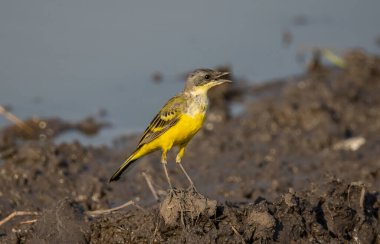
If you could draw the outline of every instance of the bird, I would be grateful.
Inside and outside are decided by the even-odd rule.
[[[110,178],[110,182],[118,180],[124,171],[128,169],[140,158],[157,150],[161,150],[161,161],[170,189],[173,189],[167,168],[167,153],[173,146],[178,146],[179,150],[176,158],[176,162],[184,173],[190,183],[190,187],[196,189],[192,180],[182,165],[181,160],[184,155],[186,146],[193,137],[201,128],[204,123],[209,102],[207,93],[211,88],[222,84],[232,82],[226,77],[230,74],[227,72],[222,72],[211,69],[197,69],[187,75],[186,82],[183,91],[179,93],[170,99],[166,103],[152,120],[144,132],[136,148],[133,152],[124,162]]]

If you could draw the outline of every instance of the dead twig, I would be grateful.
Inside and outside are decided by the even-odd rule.
[[[29,220],[20,222],[20,224],[32,224],[38,221],[36,220],[38,219],[31,219],[33,220]]]
[[[0,106],[0,114],[1,114],[7,119],[13,123],[18,127],[26,132],[30,135],[33,134],[33,129],[26,124],[20,119],[10,112],[6,110],[3,106]]]
[[[349,184],[347,195],[349,206],[351,205],[350,202],[350,193],[351,187],[356,186],[356,187],[360,187],[361,189],[359,203],[360,208],[364,210],[366,190],[365,188],[365,184],[361,182],[353,182]]]
[[[245,241],[243,237],[231,223],[230,226],[234,232],[240,239],[242,243],[245,243]]]
[[[156,221],[155,225],[155,229],[154,232],[152,236],[152,240],[151,238],[150,243],[154,243],[155,238],[158,231],[158,224]]]
[[[95,216],[103,214],[108,214],[115,211],[119,210],[131,205],[135,204],[134,201],[131,200],[119,206],[113,208],[101,210],[90,211],[86,211],[86,215],[87,214],[91,216]]]
[[[159,198],[156,191],[153,186],[152,181],[150,176],[148,176],[144,171],[142,174],[146,181],[149,188],[153,195],[157,202],[158,200],[159,202]]]
[[[134,202],[133,205],[137,208],[144,212],[147,212],[147,210],[143,208],[143,207],[138,204]]]
[[[364,186],[363,186],[361,190],[360,202],[360,206],[364,211],[365,200],[366,190]]]
[[[0,221],[0,226],[1,226],[12,219],[17,216],[26,216],[35,215],[39,215],[39,213],[38,212],[26,211],[15,211]]]

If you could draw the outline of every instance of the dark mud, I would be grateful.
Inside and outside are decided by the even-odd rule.
[[[47,119],[30,126],[35,134],[28,134],[16,127],[3,128],[0,133],[0,220],[15,211],[37,211],[39,216],[18,216],[0,226],[0,243],[148,243],[152,242],[181,243],[303,242],[320,243],[333,242],[380,243],[379,209],[380,205],[380,58],[355,50],[344,56],[345,69],[326,67],[318,61],[313,63],[305,74],[259,86],[251,86],[239,81],[232,86],[226,86],[212,93],[212,106],[205,126],[189,145],[183,162],[201,194],[187,189],[187,180],[173,162],[168,164],[173,183],[179,190],[167,197],[167,186],[157,153],[144,158],[118,182],[107,183],[110,176],[137,143],[138,136],[130,136],[117,140],[113,147],[91,147],[75,143],[58,145],[53,141],[55,136],[68,130],[86,128],[93,134],[100,128],[96,121],[91,121],[84,127],[55,119]],[[90,211],[115,207],[131,200],[136,203],[115,212],[92,215]],[[157,203],[147,183],[147,179],[152,183],[154,190],[161,200]],[[238,106],[241,111],[237,113],[230,109]],[[174,162],[174,152],[167,159]]]

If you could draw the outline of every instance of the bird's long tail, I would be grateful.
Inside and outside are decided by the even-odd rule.
[[[120,177],[123,172],[132,166],[137,159],[140,158],[137,154],[138,154],[138,150],[136,150],[119,168],[112,176],[109,181],[110,182],[119,180]]]

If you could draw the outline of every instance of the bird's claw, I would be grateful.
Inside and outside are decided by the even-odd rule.
[[[191,184],[188,189],[188,191],[192,191],[190,192],[195,193],[199,194],[198,190],[197,189],[194,184]]]
[[[178,194],[176,189],[174,188],[170,188],[168,191],[169,200],[169,204],[171,202],[173,197],[176,196],[178,195],[176,194]]]

